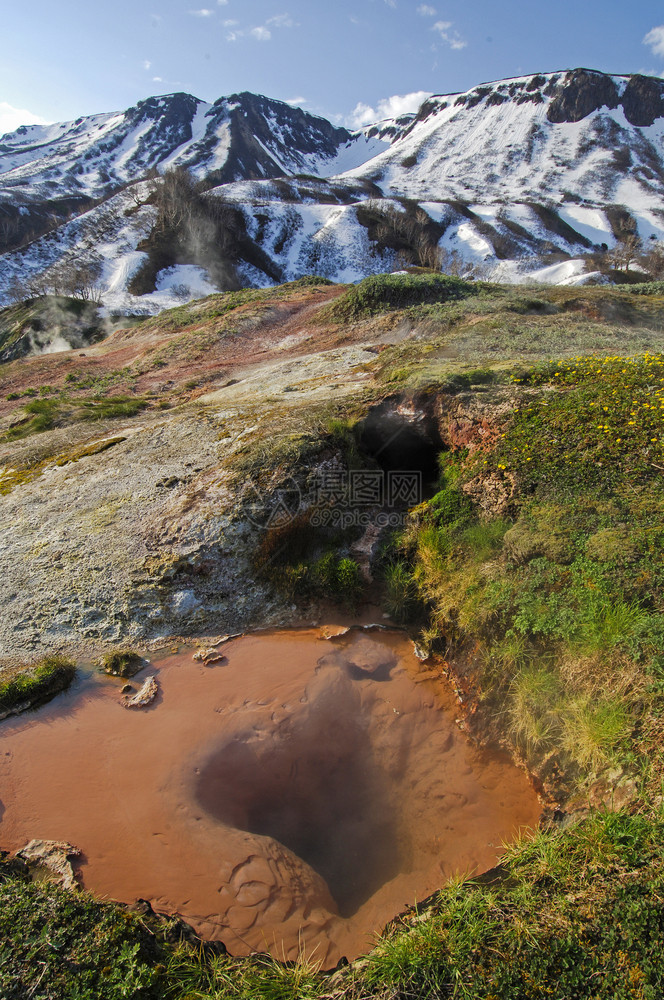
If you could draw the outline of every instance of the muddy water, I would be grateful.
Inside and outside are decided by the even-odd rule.
[[[94,678],[32,715],[1,724],[0,731],[0,846],[14,850],[33,838],[67,840],[82,850],[80,880],[93,893],[127,902],[148,898],[157,909],[180,914],[208,939],[221,939],[234,955],[269,949],[279,957],[293,958],[301,947],[329,967],[343,955],[352,958],[368,948],[373,935],[398,911],[433,892],[452,873],[480,871],[494,864],[505,841],[537,822],[540,806],[524,775],[504,759],[475,751],[454,725],[454,703],[444,683],[423,671],[406,639],[397,632],[355,631],[325,642],[319,630],[303,630],[249,635],[224,645],[225,662],[210,667],[193,662],[191,649],[152,664],[161,692],[148,710],[132,712],[120,706],[118,680]]]

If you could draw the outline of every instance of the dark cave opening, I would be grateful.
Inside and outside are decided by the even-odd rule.
[[[400,405],[393,400],[387,400],[372,408],[358,426],[358,443],[364,453],[375,460],[385,472],[420,472],[425,489],[437,482],[439,475],[438,457],[441,451],[445,450],[436,421],[432,416],[410,404]]]

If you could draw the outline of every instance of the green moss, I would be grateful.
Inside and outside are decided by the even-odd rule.
[[[3,681],[0,674],[0,713],[9,713],[23,706],[33,707],[49,700],[69,687],[76,673],[76,668],[74,662],[62,656],[48,656],[33,666],[21,672],[16,672],[7,680]]]
[[[627,529],[623,527],[602,528],[588,538],[585,544],[585,554],[592,559],[602,562],[620,562],[624,560],[630,561],[638,557],[638,550]]]
[[[101,665],[103,672],[110,675],[128,678],[133,676],[140,671],[145,664],[144,660],[136,651],[129,649],[118,649],[110,652],[102,658]]]
[[[10,467],[4,469],[0,476],[0,495],[7,495],[16,487],[30,482],[42,474],[45,464],[42,462],[28,468],[17,469]]]
[[[67,464],[76,462],[83,458],[92,456],[103,452],[126,440],[125,436],[118,436],[94,442],[75,449],[68,453],[64,453],[57,456],[53,461],[56,466],[61,467]]]

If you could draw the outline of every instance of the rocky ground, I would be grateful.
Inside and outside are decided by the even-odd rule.
[[[530,357],[560,346],[559,317],[554,324],[539,300],[509,321],[501,349],[479,299],[434,315],[395,310],[340,323],[329,310],[345,288],[306,281],[266,292],[250,291],[204,299],[113,335],[85,350],[38,356],[5,364],[0,373],[0,505],[0,596],[5,612],[0,623],[0,656],[4,662],[30,661],[54,649],[85,657],[107,645],[187,634],[210,634],[294,619],[293,603],[257,577],[251,562],[263,538],[266,513],[279,501],[284,481],[293,477],[304,509],[318,470],[346,461],[333,421],[372,412],[372,423],[398,433],[408,424],[431,460],[440,449],[492,442],[523,392],[517,386],[478,384],[466,358],[485,357],[496,371],[505,369],[521,324],[533,343],[520,339],[521,353]],[[598,304],[599,290],[587,290],[588,302],[565,304],[577,343],[585,337],[611,349],[616,342],[616,315],[634,343],[656,346],[661,337],[631,303],[614,305],[606,321]],[[475,498],[496,514],[506,502],[505,486],[479,481]],[[560,312],[553,291],[550,312]]]

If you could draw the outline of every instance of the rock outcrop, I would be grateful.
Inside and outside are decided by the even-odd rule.
[[[81,855],[79,849],[64,841],[60,841],[33,839],[23,848],[17,851],[16,856],[27,862],[31,866],[45,870],[50,880],[55,882],[65,889],[72,889],[77,888],[77,881],[69,858]]]
[[[154,676],[148,676],[136,694],[126,697],[122,703],[123,707],[130,709],[144,708],[153,703],[157,696],[158,692],[158,686]]]

